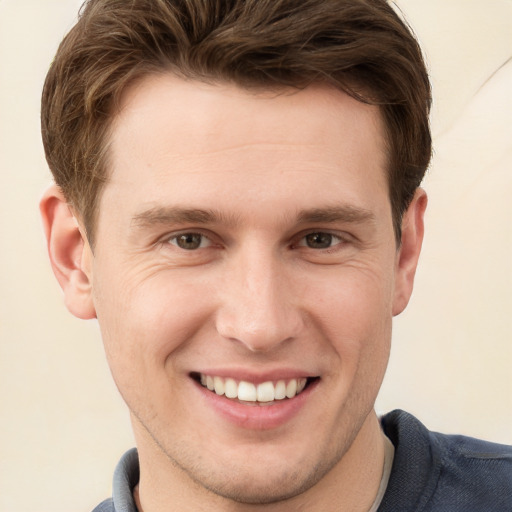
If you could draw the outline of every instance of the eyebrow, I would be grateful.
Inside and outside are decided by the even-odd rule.
[[[180,224],[184,223],[201,224],[216,223],[223,221],[229,224],[235,224],[237,219],[225,217],[226,215],[210,210],[195,208],[169,207],[153,207],[136,214],[132,219],[132,224],[138,227],[145,227],[154,225],[171,224]]]
[[[188,224],[211,224],[222,223],[233,226],[240,223],[239,218],[209,209],[174,207],[153,207],[136,214],[132,219],[132,224],[142,228],[157,225]],[[374,213],[369,210],[349,205],[341,205],[322,208],[305,209],[298,212],[296,219],[299,224],[330,223],[341,222],[355,224],[375,222],[376,218]]]
[[[362,208],[349,205],[342,205],[323,208],[318,208],[300,211],[297,219],[301,223],[329,223],[340,222],[357,224],[364,223],[374,223],[376,219],[375,215],[372,211]]]

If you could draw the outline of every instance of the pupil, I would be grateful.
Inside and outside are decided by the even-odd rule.
[[[202,235],[198,234],[186,234],[178,236],[177,241],[178,246],[183,249],[190,250],[196,249],[200,247],[202,239]]]
[[[325,233],[313,233],[306,236],[307,245],[312,248],[317,248],[321,249],[330,247],[332,243],[332,235]]]

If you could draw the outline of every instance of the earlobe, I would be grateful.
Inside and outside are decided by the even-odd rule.
[[[427,204],[427,195],[423,189],[418,188],[411,203],[403,217],[402,224],[401,246],[398,251],[397,256],[395,274],[395,285],[393,305],[393,317],[399,314],[406,308],[412,293],[415,274],[421,250],[424,233],[424,216]]]
[[[40,204],[40,210],[47,242],[47,247],[53,271],[64,293],[65,303],[69,311],[78,318],[87,319],[96,317],[92,296],[91,273],[92,254],[86,238],[61,191],[58,186],[54,185],[45,192]]]

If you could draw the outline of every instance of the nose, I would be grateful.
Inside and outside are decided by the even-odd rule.
[[[285,261],[268,251],[262,250],[248,250],[229,265],[229,269],[225,274],[220,294],[221,298],[216,318],[217,331],[224,338],[241,343],[252,352],[267,352],[298,336],[304,324],[298,298],[294,293],[293,276]]]

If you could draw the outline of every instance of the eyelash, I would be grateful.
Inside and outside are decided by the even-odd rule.
[[[185,232],[178,233],[166,238],[164,241],[166,244],[170,244],[175,246],[180,249],[187,251],[193,252],[193,251],[206,247],[201,247],[206,240],[209,244],[209,245],[213,244],[212,239],[203,233],[192,231],[187,231]],[[200,245],[196,248],[187,249],[178,245],[178,240],[182,237],[197,237],[195,236],[201,237]]]
[[[292,243],[289,247],[296,248],[303,247],[311,249],[318,252],[331,253],[339,250],[339,246],[348,243],[347,236],[344,236],[327,231],[311,231],[301,234],[295,239],[299,241]],[[165,238],[162,243],[165,245],[170,244],[181,250],[189,252],[194,252],[200,249],[204,249],[210,247],[213,243],[211,237],[199,231],[184,231]],[[315,248],[308,246],[306,238],[313,235],[320,235],[329,237],[330,246]],[[184,248],[177,244],[180,237],[200,237],[199,246],[190,248]],[[202,245],[205,241],[209,244],[205,247]]]
[[[339,245],[343,245],[348,242],[347,237],[344,237],[339,234],[334,233],[327,231],[311,231],[302,235],[299,239],[299,243],[295,245],[299,247],[304,247],[320,252],[327,253],[331,253],[336,251],[340,249]],[[314,248],[307,245],[307,238],[313,235],[318,235],[330,237],[329,238],[330,245],[327,247],[320,247]]]

